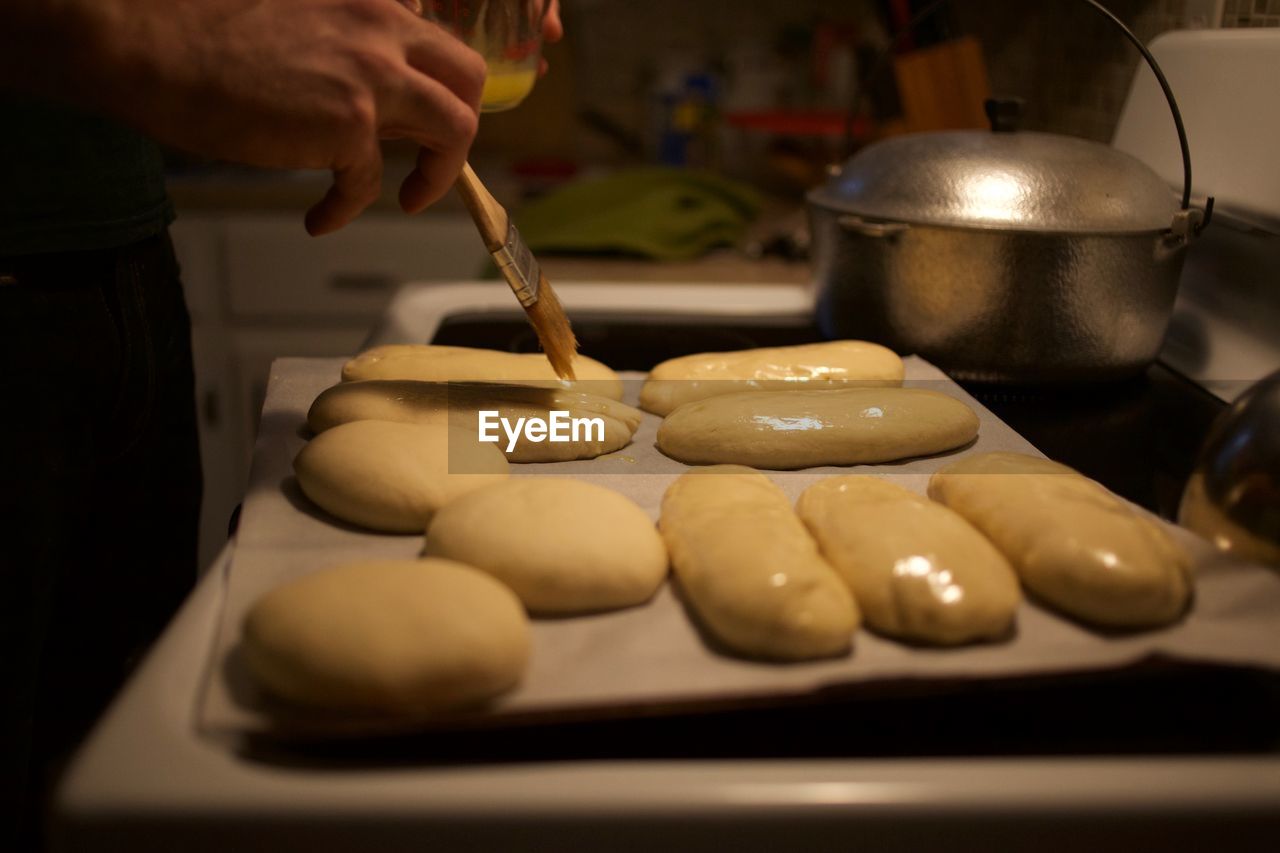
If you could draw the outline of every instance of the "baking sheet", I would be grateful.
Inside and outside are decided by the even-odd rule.
[[[306,441],[305,414],[316,394],[338,380],[343,359],[278,359],[273,366],[235,549],[227,574],[223,609],[198,713],[198,725],[204,733],[315,737],[447,727],[518,724],[704,708],[809,697],[826,689],[870,690],[907,679],[953,683],[956,679],[996,678],[1120,668],[1156,656],[1188,661],[1279,668],[1280,573],[1223,556],[1188,532],[1169,526],[1193,555],[1197,576],[1196,600],[1187,618],[1173,626],[1139,633],[1099,633],[1024,601],[1014,636],[1004,642],[945,649],[911,647],[859,630],[850,656],[822,661],[782,664],[742,660],[715,653],[704,642],[668,582],[648,605],[610,613],[533,621],[531,665],[522,684],[486,710],[453,716],[416,719],[321,713],[287,706],[258,690],[244,670],[237,653],[240,620],[259,595],[290,578],[357,558],[412,558],[420,552],[423,537],[377,534],[343,524],[310,505],[294,481],[290,462]],[[826,476],[851,472],[877,474],[923,494],[929,475],[961,454],[1007,450],[1039,454],[1030,444],[930,364],[914,357],[906,359],[906,383],[943,391],[971,405],[981,421],[977,442],[954,453],[886,465],[813,468],[798,472],[765,472],[794,499],[811,483]],[[574,476],[622,491],[657,519],[662,492],[687,466],[663,456],[653,445],[660,419],[647,413],[630,446],[598,459],[564,463],[512,465],[512,476]],[[629,403],[637,398],[642,374],[625,374]]]

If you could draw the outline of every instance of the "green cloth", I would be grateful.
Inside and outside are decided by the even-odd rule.
[[[55,104],[0,92],[0,115],[4,116],[0,140],[0,256],[114,248],[134,243],[159,233],[173,218],[173,209],[165,191],[162,156],[157,146],[144,136],[110,121]]]
[[[578,181],[523,206],[513,217],[525,241],[534,252],[614,252],[638,255],[660,260],[687,260],[701,255],[714,247],[737,243],[743,236],[747,225],[759,212],[762,203],[757,193],[749,187],[707,172],[655,167],[627,170],[605,177]]]

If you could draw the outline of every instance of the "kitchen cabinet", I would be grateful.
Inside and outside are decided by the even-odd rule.
[[[180,202],[179,216],[171,230],[192,318],[198,414],[205,485],[200,531],[200,566],[208,566],[225,541],[228,522],[244,491],[260,410],[272,360],[284,356],[345,356],[357,351],[401,282],[473,279],[483,271],[489,259],[469,219],[461,211],[410,217],[397,213],[371,213],[333,235],[312,239],[303,229],[298,210],[271,212],[223,209],[183,213]]]

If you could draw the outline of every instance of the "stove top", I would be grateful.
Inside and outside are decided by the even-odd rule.
[[[432,754],[455,747],[470,760],[492,748],[503,757],[655,758],[675,748],[682,757],[941,756],[1272,754],[1280,751],[1273,720],[1280,706],[1280,675],[1260,670],[1149,660],[1121,670],[1075,676],[968,681],[949,685],[890,684],[883,692],[828,692],[813,704],[570,724],[542,728],[535,740],[522,735],[397,739],[386,747],[394,756]],[[1208,427],[1226,403],[1159,362],[1129,381],[1083,385],[1017,386],[961,383],[969,392],[1051,458],[1064,462],[1159,515],[1171,519]],[[568,309],[583,352],[619,370],[647,371],[664,359],[700,352],[823,341],[812,321],[812,299],[803,289],[755,286],[568,283],[556,289]],[[406,286],[366,344],[429,343],[537,352],[536,338],[503,284]]]
[[[1140,376],[1122,382],[1043,386],[1016,386],[961,382],[967,391],[1051,458],[1076,468],[1119,494],[1165,518],[1172,519],[1198,451],[1214,418],[1227,404],[1158,362]],[[574,326],[582,352],[619,370],[647,371],[662,360],[695,353],[798,344],[824,340],[817,328],[809,322],[715,321],[665,319],[660,323],[574,317]],[[490,348],[514,352],[537,352],[536,336],[523,317],[461,313],[443,318],[431,343]]]

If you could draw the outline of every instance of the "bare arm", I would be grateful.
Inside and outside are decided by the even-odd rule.
[[[6,0],[0,11],[0,86],[63,100],[126,121],[161,142],[202,155],[263,167],[331,169],[335,180],[327,195],[308,212],[305,225],[315,235],[343,227],[379,195],[382,173],[379,137],[409,137],[423,148],[418,167],[402,185],[401,206],[414,213],[443,196],[457,176],[476,131],[478,107],[485,74],[483,59],[451,36],[391,0]]]

